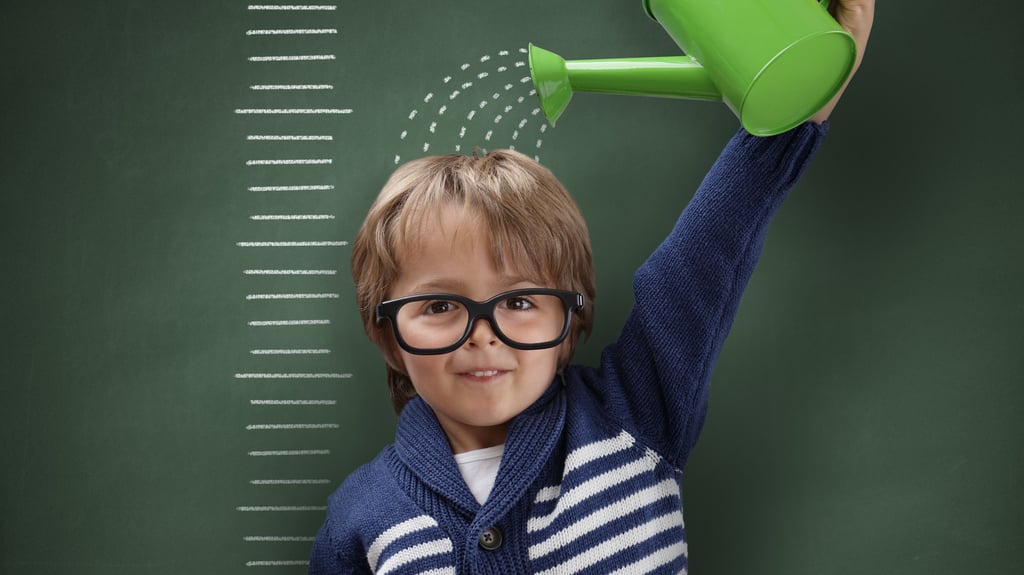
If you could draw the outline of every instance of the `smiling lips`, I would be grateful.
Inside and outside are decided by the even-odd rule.
[[[483,370],[475,370],[463,372],[463,375],[465,375],[476,378],[490,378],[505,373],[505,371],[496,369],[487,369]]]

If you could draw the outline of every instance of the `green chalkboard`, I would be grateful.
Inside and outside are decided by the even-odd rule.
[[[530,41],[571,58],[672,55],[679,51],[636,0],[381,2],[263,5],[226,1],[55,2],[6,2],[0,22],[3,65],[0,206],[3,216],[3,357],[0,392],[0,574],[302,573],[329,494],[344,476],[391,440],[393,423],[378,352],[362,336],[348,270],[349,245],[368,205],[396,162],[427,153],[513,146],[549,165],[577,197],[590,223],[598,267],[597,329],[576,360],[592,364],[629,309],[631,272],[654,248],[738,123],[722,104],[579,94],[554,129],[535,113],[522,51]],[[698,573],[1013,573],[1024,569],[1024,229],[1019,164],[1023,81],[1020,3],[997,0],[970,7],[919,2],[882,3],[867,62],[833,119],[832,133],[815,164],[778,217],[716,374],[710,417],[685,479],[691,566]]]

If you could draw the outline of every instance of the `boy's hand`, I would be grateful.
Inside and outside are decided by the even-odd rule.
[[[809,120],[819,125],[827,119],[838,102],[850,80],[859,68],[867,45],[873,23],[875,0],[832,0],[830,11],[841,26],[851,34],[855,40],[858,48],[852,72],[844,85],[830,102]]]

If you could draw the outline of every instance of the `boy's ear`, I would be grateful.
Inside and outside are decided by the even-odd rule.
[[[407,374],[400,348],[392,331],[388,325],[377,327],[379,346],[389,367],[407,376]]]
[[[558,352],[558,369],[562,369],[570,362],[575,350],[576,337],[575,334],[571,334],[559,345]]]

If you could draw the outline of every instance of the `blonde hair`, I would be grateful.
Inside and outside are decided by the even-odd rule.
[[[551,282],[555,288],[580,292],[585,296],[585,307],[574,319],[567,352],[560,360],[560,368],[568,362],[579,336],[589,334],[592,326],[595,283],[591,249],[586,224],[576,203],[550,171],[525,155],[511,150],[494,150],[482,156],[448,155],[426,157],[403,164],[391,175],[371,207],[353,243],[352,266],[357,302],[367,335],[384,353],[387,364],[387,379],[393,407],[398,414],[416,393],[408,376],[399,369],[390,326],[376,324],[375,307],[389,297],[389,291],[399,274],[399,254],[411,249],[418,237],[430,232],[428,218],[442,207],[462,207],[469,215],[477,217],[490,236],[495,265],[501,270],[508,266],[539,281]]]

